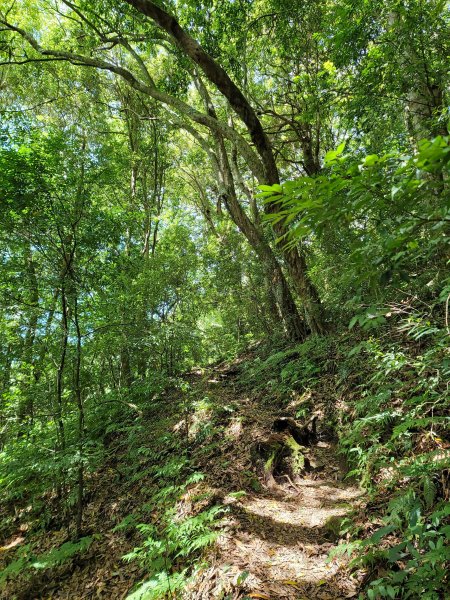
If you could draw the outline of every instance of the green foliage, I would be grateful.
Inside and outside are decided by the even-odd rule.
[[[450,217],[450,201],[448,187],[442,182],[448,178],[450,171],[449,138],[440,136],[432,140],[422,140],[417,153],[390,152],[382,156],[369,155],[364,158],[354,153],[343,154],[342,144],[335,159],[321,174],[286,182],[281,189],[273,187],[263,193],[281,205],[281,210],[266,217],[275,223],[286,218],[292,225],[288,235],[281,243],[293,246],[301,239],[313,236],[326,253],[317,252],[317,266],[313,269],[320,281],[320,271],[327,278],[320,283],[329,302],[359,314],[351,317],[350,328],[358,324],[367,329],[382,326],[393,312],[388,308],[376,306],[381,294],[387,302],[395,297],[394,290],[420,290],[427,286],[429,292],[440,293],[447,285],[445,247],[447,243],[446,231]],[[332,287],[327,283],[331,277],[333,281]],[[345,298],[340,294],[345,289]]]
[[[27,544],[18,551],[16,560],[10,562],[7,566],[0,574],[0,589],[5,587],[11,578],[23,575],[30,577],[32,572],[38,570],[52,569],[78,555],[87,552],[93,541],[93,537],[84,537],[75,542],[67,542],[58,547],[39,555],[33,553],[31,544]]]
[[[267,352],[267,348],[263,346],[260,352],[261,356],[257,354],[254,360],[246,362],[240,380],[243,385],[258,389],[269,390],[273,397],[285,402],[294,391],[302,392],[314,386],[318,379],[332,368],[332,351],[335,340],[326,337],[320,338],[315,337],[293,347],[285,348],[276,352]]]
[[[353,331],[343,332],[336,338],[316,338],[292,348],[275,350],[260,347],[251,361],[243,366],[240,382],[257,390],[267,402],[289,403],[294,391],[310,390],[314,398],[324,396],[323,384],[328,381],[325,391],[329,402],[345,402],[344,410],[334,411],[331,420],[335,422],[341,450],[350,464],[349,477],[355,477],[370,493],[369,503],[373,501],[378,510],[362,517],[373,523],[371,535],[366,537],[358,521],[349,520],[343,529],[351,541],[336,548],[332,556],[345,553],[353,557],[353,567],[368,569],[373,581],[366,592],[374,598],[411,598],[421,595],[431,598],[440,598],[448,583],[448,515],[445,500],[448,494],[447,472],[450,467],[448,451],[449,407],[447,384],[449,374],[447,330],[435,319],[433,312],[422,313],[412,305],[406,314],[397,315],[387,336],[385,332],[389,322],[381,330],[362,327],[357,337]],[[296,405],[296,418],[309,419],[314,404],[307,398]],[[328,398],[332,389],[333,399]]]
[[[3,530],[13,534],[18,513],[31,534],[53,527],[83,530],[83,510],[95,493],[96,473],[106,465],[128,492],[137,484],[162,518],[157,523],[137,509],[117,523],[114,534],[127,536],[138,523],[145,540],[134,554],[150,572],[150,579],[130,597],[174,595],[182,588],[215,535],[219,508],[180,518],[176,506],[187,487],[202,479],[191,471],[191,444],[202,457],[220,449],[221,434],[234,405],[194,396],[183,374],[248,352],[238,384],[280,409],[289,407],[298,419],[307,419],[318,403],[325,414],[325,429],[334,427],[353,474],[367,489],[379,506],[369,540],[347,547],[372,569],[368,597],[431,597],[445,587],[443,538],[448,534],[440,505],[448,495],[448,353],[449,301],[448,250],[450,150],[449,125],[449,10],[444,0],[299,2],[295,0],[164,2],[186,30],[230,76],[241,92],[226,98],[208,68],[199,75],[190,57],[158,25],[126,1],[55,3],[18,0],[1,12],[0,51],[0,475]],[[32,569],[27,548],[10,569]],[[243,472],[244,480],[257,491],[260,485],[251,471]],[[303,328],[324,333],[301,338]],[[288,331],[298,312],[298,332]]]
[[[203,479],[202,473],[193,473],[182,485],[176,482],[184,465],[177,461],[173,461],[154,473],[164,481],[173,479],[174,483],[160,488],[151,501],[157,504],[161,513],[161,518],[157,524],[140,523],[136,527],[144,539],[142,544],[123,557],[126,561],[137,560],[151,576],[126,598],[131,599],[151,600],[163,597],[168,593],[176,593],[185,587],[199,565],[199,559],[202,550],[213,543],[218,538],[220,522],[217,517],[225,511],[221,506],[213,506],[192,516],[185,516],[178,514],[179,507],[177,502],[190,485]]]
[[[381,528],[361,544],[362,558],[356,559],[353,564],[373,565],[385,563],[388,569],[386,575],[371,582],[367,592],[368,598],[411,598],[422,596],[430,600],[441,598],[441,593],[447,589],[448,579],[447,565],[450,559],[450,552],[448,544],[450,537],[448,518],[450,514],[448,504],[438,503],[431,514],[423,515],[421,503],[411,489],[395,498],[389,504],[388,513],[384,519],[386,523],[394,523]],[[381,539],[383,544],[380,550]]]
[[[450,465],[448,453],[445,449],[449,429],[447,381],[448,373],[447,332],[436,325],[429,327],[429,315],[421,316],[416,312],[399,325],[399,331],[408,332],[411,338],[417,340],[416,330],[426,331],[427,343],[418,355],[400,339],[395,346],[384,347],[372,337],[361,345],[364,356],[364,382],[359,387],[359,399],[353,402],[352,410],[342,424],[341,447],[355,468],[348,475],[356,475],[372,492],[374,499],[380,498],[382,516],[385,526],[380,528],[370,537],[347,547],[350,553],[358,553],[352,564],[369,566],[375,574],[379,567],[383,577],[376,577],[367,590],[368,598],[406,598],[422,596],[432,599],[439,598],[448,585],[448,506],[443,500],[449,492],[444,479]],[[383,503],[382,498],[393,494],[392,499]]]

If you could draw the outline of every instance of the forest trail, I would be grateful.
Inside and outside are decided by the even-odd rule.
[[[450,258],[450,12],[447,0],[376,1],[222,0],[0,0],[0,600],[450,600]]]
[[[209,567],[195,583],[189,597],[195,600],[226,597],[231,599],[246,598],[257,598],[269,600],[333,600],[356,597],[358,581],[350,578],[344,559],[328,560],[329,552],[339,543],[339,526],[341,521],[357,503],[362,493],[356,486],[345,482],[346,466],[339,460],[336,447],[331,440],[321,439],[320,426],[318,440],[307,449],[312,470],[294,482],[286,475],[276,476],[276,488],[270,489],[254,481],[255,466],[250,448],[268,435],[271,425],[279,415],[275,404],[262,403],[235,388],[232,375],[217,370],[203,377],[203,393],[214,400],[216,408],[221,404],[233,412],[227,423],[220,452],[205,458],[199,466],[207,475],[207,482],[215,491],[215,495],[228,509],[225,519],[225,528],[209,557]]]
[[[286,475],[275,473],[275,486],[268,488],[255,461],[253,449],[269,436],[274,422],[280,415],[277,402],[252,389],[246,390],[235,376],[233,364],[220,368],[203,370],[184,376],[189,392],[169,389],[162,393],[158,405],[159,416],[142,415],[142,419],[130,424],[139,431],[138,452],[155,443],[154,434],[172,432],[172,444],[164,455],[169,462],[184,447],[188,433],[191,470],[204,474],[204,479],[188,486],[176,505],[177,518],[193,516],[212,506],[224,506],[219,538],[203,552],[206,562],[183,595],[187,600],[240,600],[254,598],[262,600],[334,600],[357,597],[358,581],[350,576],[345,559],[327,560],[330,551],[339,543],[339,523],[359,501],[362,491],[345,480],[346,467],[339,459],[336,446],[325,435],[318,424],[318,439],[307,448],[311,469],[294,482]],[[80,599],[125,600],[137,584],[149,576],[148,570],[136,561],[126,562],[122,557],[142,542],[134,527],[120,527],[132,515],[139,515],[148,501],[147,490],[156,484],[151,474],[152,464],[142,456],[137,464],[131,464],[126,439],[117,434],[110,440],[109,459],[89,480],[89,500],[84,514],[88,533],[95,534],[95,540],[86,553],[49,571],[37,570],[31,578],[17,577],[10,584],[4,600],[75,600]],[[47,552],[68,540],[64,526],[42,534],[27,534],[28,525],[22,521],[19,530],[5,541],[5,551],[11,541],[21,546],[31,541],[39,552]],[[158,507],[151,502],[152,510],[151,520],[158,520]],[[186,398],[189,398],[189,428],[186,432]],[[7,550],[2,557],[9,559]]]

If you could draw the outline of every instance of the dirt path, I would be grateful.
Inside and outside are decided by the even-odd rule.
[[[215,398],[216,408],[220,403],[234,407],[233,415],[228,421],[219,453],[205,461],[204,469],[208,474],[208,482],[214,488],[216,495],[228,508],[225,530],[209,559],[210,566],[197,581],[189,596],[193,600],[225,597],[233,600],[238,598],[326,600],[357,597],[357,582],[351,579],[342,559],[328,561],[328,554],[338,542],[339,524],[361,495],[361,490],[345,481],[345,467],[339,459],[335,445],[329,441],[320,440],[310,448],[308,453],[311,463],[317,467],[294,484],[285,477],[277,477],[277,487],[270,490],[262,486],[256,491],[251,491],[253,466],[250,449],[251,444],[264,437],[277,415],[273,406],[262,406],[234,390],[230,380],[221,380],[217,372],[207,380],[206,393]]]
[[[339,460],[336,448],[324,435],[319,420],[318,439],[308,449],[311,470],[294,483],[281,473],[275,474],[275,486],[268,490],[251,450],[271,433],[274,420],[279,417],[278,402],[246,394],[230,372],[217,371],[187,375],[192,403],[189,428],[191,466],[205,475],[204,480],[190,487],[177,506],[184,515],[192,515],[213,504],[223,505],[226,510],[218,539],[205,556],[207,563],[184,594],[185,600],[241,600],[252,598],[264,600],[331,600],[356,597],[357,582],[351,579],[343,559],[327,561],[328,553],[338,542],[339,521],[358,501],[360,490],[345,481],[345,466]],[[120,474],[127,452],[118,437],[118,454],[112,452],[110,462],[91,475],[90,486],[92,497],[85,511],[86,522],[98,537],[87,553],[48,571],[34,573],[32,578],[17,577],[2,598],[24,600],[70,600],[97,598],[107,600],[124,600],[134,586],[149,574],[147,570],[135,562],[124,562],[122,557],[143,540],[133,529],[116,531],[115,526],[147,502],[146,488],[154,485],[151,473],[132,481]],[[171,431],[185,442],[185,398],[175,391],[164,401],[180,410],[167,412],[164,405],[156,420],[163,432]],[[40,553],[58,546],[66,540],[66,530],[62,528],[36,538]],[[146,441],[147,431],[155,435],[155,421],[142,427],[142,446],[154,444],[153,438]],[[181,445],[178,441],[173,451],[178,452]]]

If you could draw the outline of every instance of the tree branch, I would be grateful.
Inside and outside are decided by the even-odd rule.
[[[274,184],[279,182],[279,176],[271,146],[255,111],[239,88],[231,79],[224,69],[206,52],[198,42],[194,39],[181,27],[176,19],[154,3],[149,0],[126,0],[127,3],[133,6],[140,12],[150,18],[169,34],[188,57],[199,66],[207,78],[225,97],[246,126],[253,142],[263,163],[265,183]]]
[[[47,49],[42,47],[35,38],[23,29],[0,18],[0,23],[4,25],[9,29],[17,33],[39,54],[45,58],[26,59],[29,62],[47,60],[66,61],[77,66],[87,66],[115,73],[125,80],[131,87],[151,97],[165,105],[186,116],[193,121],[213,131],[220,132],[223,136],[237,144],[249,168],[257,179],[262,182],[264,181],[264,166],[246,140],[237,132],[226,124],[210,116],[200,112],[183,101],[168,94],[157,88],[149,74],[146,78],[148,83],[146,84],[139,80],[132,72],[125,68],[102,59],[54,49]]]

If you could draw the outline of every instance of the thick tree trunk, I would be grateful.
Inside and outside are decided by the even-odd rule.
[[[284,255],[288,268],[289,273],[294,281],[295,287],[305,310],[306,321],[312,334],[324,334],[326,331],[323,315],[323,308],[316,289],[309,277],[305,258],[299,249],[295,248],[291,250],[285,250]]]
[[[415,83],[414,88],[410,89],[407,94],[407,103],[405,117],[408,130],[416,144],[422,139],[437,135],[441,135],[445,136],[449,133],[444,122],[438,127],[433,121],[437,122],[438,116],[442,114],[444,107],[443,93],[439,86],[426,83],[420,80]]]

